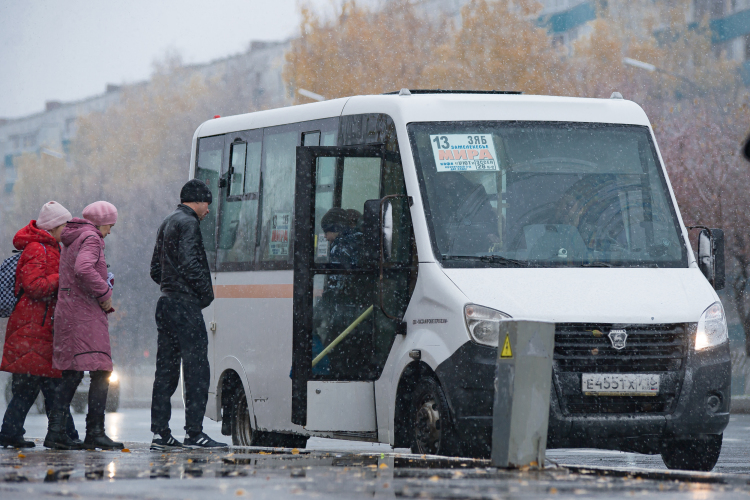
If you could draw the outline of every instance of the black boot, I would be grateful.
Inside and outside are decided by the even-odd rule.
[[[111,440],[105,433],[104,421],[105,417],[104,413],[98,414],[94,414],[88,413],[86,419],[86,436],[83,442],[83,448],[90,450],[98,448],[105,450],[124,449],[124,444]]]
[[[73,422],[73,417],[68,410],[67,422],[71,422],[67,425],[66,432],[71,441],[75,443],[82,449],[83,441],[81,440]]]
[[[23,435],[19,436],[6,436],[0,433],[0,447],[25,448],[31,448],[35,447],[35,443],[31,441],[28,441],[23,438]]]
[[[80,445],[74,441],[67,435],[66,428],[68,412],[64,410],[52,410],[49,415],[48,430],[44,443],[45,447],[53,449],[70,450],[76,450],[80,449]]]

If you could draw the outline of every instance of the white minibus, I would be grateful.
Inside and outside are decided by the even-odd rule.
[[[190,176],[208,183],[216,200],[202,226],[202,238],[210,261],[216,300],[203,311],[208,329],[211,384],[207,413],[237,445],[303,447],[310,436],[363,440],[410,448],[417,453],[485,457],[490,454],[494,379],[500,321],[515,317],[556,323],[548,448],[590,447],[661,455],[669,468],[710,470],[717,460],[730,406],[730,363],[725,312],[715,291],[724,284],[723,232],[701,227],[697,259],[683,222],[647,116],[639,106],[616,93],[609,99],[537,96],[506,92],[402,90],[393,94],[358,96],[214,119],[202,123],[194,134]]]

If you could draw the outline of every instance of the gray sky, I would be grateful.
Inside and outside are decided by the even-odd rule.
[[[186,63],[201,63],[244,51],[251,40],[279,40],[288,38],[298,30],[299,17],[296,0],[0,0],[0,117],[10,118],[42,111],[46,100],[70,101],[102,93],[107,83],[130,83],[147,79],[151,73],[153,60],[164,56],[168,50],[178,50]]]

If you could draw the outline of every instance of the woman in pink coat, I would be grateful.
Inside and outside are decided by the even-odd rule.
[[[83,219],[73,218],[62,233],[61,240],[64,245],[60,259],[58,300],[56,312],[53,346],[53,367],[62,371],[62,380],[57,388],[44,446],[57,449],[75,449],[79,447],[65,433],[68,408],[85,371],[89,371],[91,379],[86,424],[87,431],[83,445],[83,449],[123,449],[123,444],[112,441],[104,432],[105,407],[110,377],[113,368],[110,345],[107,314],[112,312],[112,289],[109,282],[104,252],[104,239],[116,222],[117,211],[113,204],[99,200],[83,209]]]

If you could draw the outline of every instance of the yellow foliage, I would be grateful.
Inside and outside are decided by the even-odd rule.
[[[406,0],[398,0],[388,4],[380,11],[372,12],[352,1],[344,3],[336,19],[330,23],[325,21],[308,9],[302,9],[301,38],[294,40],[286,57],[287,61],[283,76],[293,89],[305,89],[322,95],[329,99],[346,96],[387,92],[405,87],[418,89],[422,84],[421,71],[433,55],[432,50],[445,33],[445,25],[439,22],[431,21],[418,16],[410,2]],[[295,94],[295,103],[309,102],[308,98]]]
[[[25,154],[13,160],[19,177],[14,187],[16,193],[14,206],[12,211],[9,215],[9,223],[4,224],[3,237],[10,241],[17,230],[36,218],[42,206],[48,201],[55,200],[67,207],[74,203],[78,194],[70,184],[69,179],[72,168],[62,159],[53,157],[46,154]]]
[[[462,9],[462,23],[453,37],[440,48],[440,60],[436,61],[426,69],[426,79],[433,88],[472,90],[516,90],[531,94],[571,94],[575,88],[561,49],[554,47],[546,31],[529,22],[529,15],[535,19],[538,5],[527,0],[512,2],[481,0],[472,0]]]
[[[722,92],[737,88],[736,64],[716,55],[706,19],[697,29],[686,24],[687,0],[655,4],[649,0],[633,0],[630,6],[617,3],[599,4],[597,19],[582,27],[584,35],[569,48],[555,44],[545,29],[536,25],[540,5],[532,0],[471,0],[462,8],[460,24],[419,11],[407,0],[387,2],[382,10],[372,12],[352,1],[345,2],[332,20],[325,21],[308,9],[302,9],[301,37],[292,42],[283,76],[292,89],[306,89],[330,98],[364,94],[375,94],[404,87],[479,90],[518,90],[528,94],[570,95],[588,97],[608,97],[613,90],[625,90],[632,99],[638,94],[643,100],[672,98],[676,92],[683,96],[715,91]],[[622,65],[623,56],[654,64],[659,70],[656,75]],[[308,98],[296,95],[295,103],[309,102]]]

